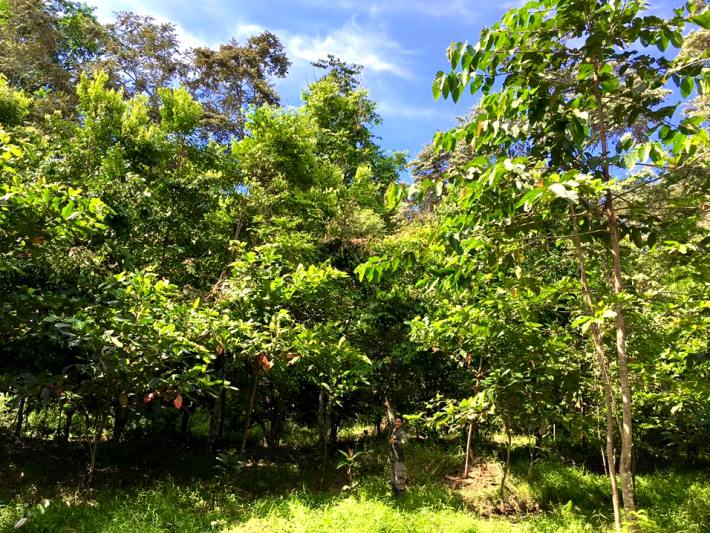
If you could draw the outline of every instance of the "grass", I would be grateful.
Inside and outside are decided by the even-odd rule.
[[[548,459],[529,467],[522,447],[511,471],[511,492],[506,506],[499,500],[495,479],[487,485],[452,487],[444,476],[459,473],[462,458],[458,448],[446,448],[430,443],[411,443],[406,462],[411,477],[410,490],[396,501],[389,493],[385,443],[368,440],[347,443],[365,448],[357,476],[359,483],[353,490],[343,490],[344,474],[331,468],[321,472],[316,457],[303,450],[288,448],[277,451],[261,450],[234,470],[217,471],[214,458],[197,449],[187,449],[170,441],[132,444],[130,448],[106,443],[102,447],[95,489],[79,488],[87,452],[81,447],[60,448],[56,443],[29,442],[19,447],[0,442],[0,456],[10,459],[0,467],[0,501],[0,531],[12,531],[15,523],[25,516],[28,520],[21,530],[37,532],[247,532],[251,531],[342,532],[586,532],[607,530],[611,525],[607,481],[603,475]],[[710,532],[710,474],[666,471],[637,476],[638,501],[645,531]],[[45,498],[51,502],[46,509],[37,507]]]

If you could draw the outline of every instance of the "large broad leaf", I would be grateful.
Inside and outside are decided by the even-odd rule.
[[[438,71],[433,82],[432,87],[432,92],[434,99],[439,99],[441,95],[442,89],[442,83],[444,79],[445,73],[442,71]]]
[[[704,11],[704,13],[690,17],[688,20],[700,26],[704,29],[710,29],[710,10]]]
[[[694,81],[692,77],[685,77],[682,81],[680,86],[681,94],[685,99],[692,93],[694,85]]]
[[[587,79],[591,77],[593,73],[593,65],[590,63],[584,63],[580,65],[578,70],[577,79],[581,81]]]
[[[576,191],[568,189],[561,183],[553,183],[547,188],[554,194],[558,197],[574,202],[578,201],[578,196]]]

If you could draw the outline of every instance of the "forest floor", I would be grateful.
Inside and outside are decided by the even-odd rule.
[[[18,444],[0,436],[0,531],[12,531],[19,520],[26,519],[18,531],[59,532],[245,532],[279,531],[302,532],[473,532],[604,531],[611,525],[607,477],[584,468],[550,459],[528,461],[525,446],[515,450],[504,499],[498,497],[502,467],[493,455],[475,461],[467,478],[462,478],[460,448],[425,442],[413,442],[408,449],[407,468],[410,479],[408,492],[396,500],[390,496],[386,443],[369,438],[341,443],[364,451],[354,474],[355,486],[348,489],[344,471],[330,466],[324,470],[311,448],[285,447],[276,450],[260,449],[243,462],[227,454],[221,462],[204,452],[201,444],[188,447],[165,438],[162,442],[101,445],[97,474],[90,489],[84,485],[87,447],[78,443],[59,445],[49,441],[26,440]],[[644,531],[710,532],[710,473],[668,470],[637,475],[638,502]]]

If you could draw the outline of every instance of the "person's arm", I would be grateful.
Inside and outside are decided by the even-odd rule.
[[[394,427],[394,421],[395,417],[394,412],[388,399],[385,397],[384,405],[385,405],[387,412],[387,416],[388,424],[390,428]]]

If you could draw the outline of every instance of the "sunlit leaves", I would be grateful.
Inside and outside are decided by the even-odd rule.
[[[710,29],[710,8],[704,12],[696,15],[690,16],[688,20],[696,24],[704,29]]]

